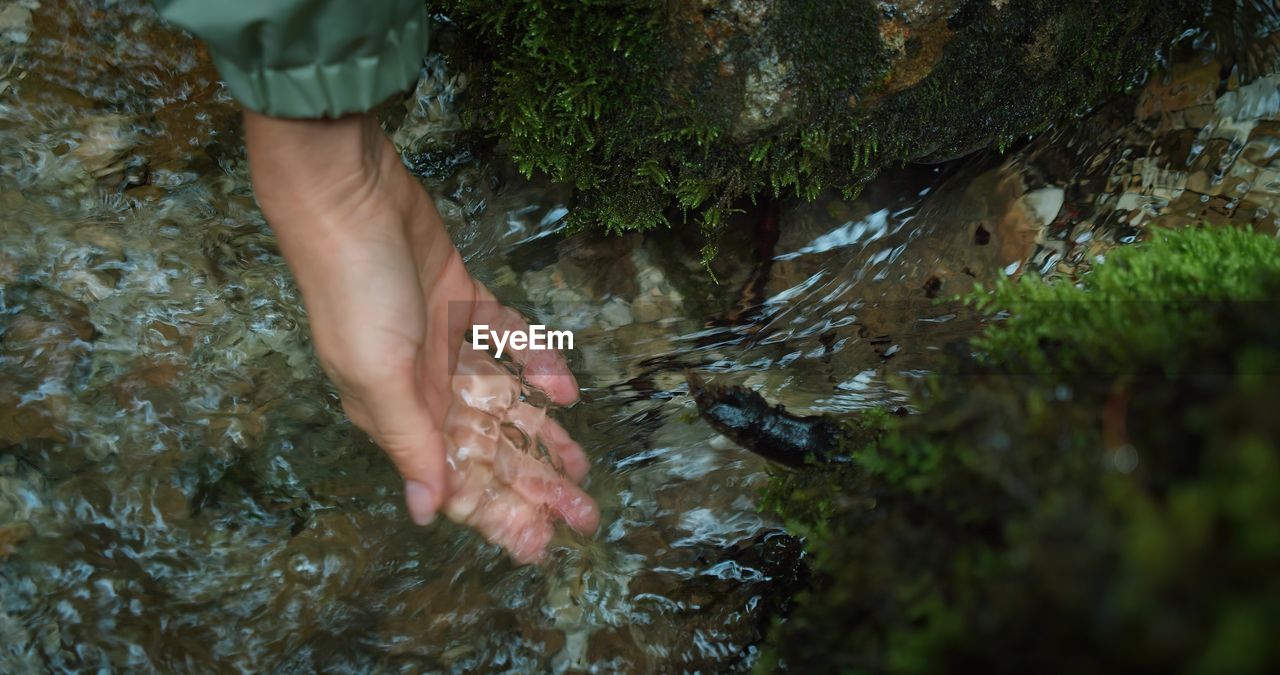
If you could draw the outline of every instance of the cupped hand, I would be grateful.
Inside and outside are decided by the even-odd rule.
[[[302,293],[319,362],[338,389],[346,415],[384,449],[405,480],[406,505],[414,522],[426,525],[439,513],[474,528],[522,562],[537,561],[544,553],[557,517],[584,534],[596,531],[599,508],[579,486],[589,468],[585,452],[542,408],[529,404],[520,380],[485,352],[473,350],[463,338],[472,325],[486,324],[495,330],[527,330],[523,317],[498,303],[489,291],[468,273],[428,194],[404,167],[395,150],[371,116],[357,115],[334,120],[284,120],[245,112],[245,133],[255,194]],[[559,352],[516,350],[511,353],[525,380],[557,404],[573,403],[579,394],[576,383]]]

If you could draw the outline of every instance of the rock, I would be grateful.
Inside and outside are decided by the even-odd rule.
[[[134,135],[128,128],[131,122],[127,116],[116,114],[93,115],[82,121],[77,144],[69,155],[78,162],[91,177],[99,178],[124,169],[123,158],[136,143]]]
[[[68,439],[62,423],[69,400],[64,396],[48,396],[37,405],[24,404],[20,399],[6,395],[0,395],[0,442],[14,445],[37,439],[42,439],[58,442],[64,442]]]
[[[518,287],[519,282],[519,278],[509,265],[502,265],[492,272],[492,276],[487,285],[491,288]]]
[[[557,249],[561,257],[557,267],[563,275],[566,283],[575,287],[583,287],[589,295],[598,298],[612,295],[627,300],[634,298],[638,291],[637,270],[630,255],[637,242],[637,237],[607,237],[597,232],[582,232],[559,243]]]
[[[609,663],[608,670],[676,672],[739,672],[751,663],[754,647],[763,641],[772,622],[789,612],[792,596],[801,589],[809,577],[800,540],[778,530],[766,530],[756,535],[722,547],[705,546],[681,553],[690,557],[683,567],[692,573],[689,580],[678,581],[652,570],[642,570],[630,583],[631,596],[638,599],[633,613],[661,618],[641,625],[653,632],[661,632],[663,653],[636,653],[631,634],[641,627],[633,626],[630,631],[602,631],[593,636],[590,654],[593,663]],[[715,650],[699,646],[713,644]]]
[[[1047,227],[1055,220],[1061,209],[1064,201],[1064,190],[1059,187],[1046,187],[1026,193],[1021,200],[1024,207],[1032,218],[1031,223],[1036,227],[1042,229]]]
[[[647,323],[654,322],[672,315],[670,308],[664,308],[661,304],[658,298],[647,296],[642,296],[632,303],[631,310],[635,321],[641,323]]]
[[[764,457],[788,466],[801,467],[811,462],[849,462],[844,450],[846,444],[856,441],[845,427],[835,418],[823,415],[801,416],[790,413],[781,405],[771,405],[759,394],[745,387],[727,387],[708,384],[691,371],[688,375],[689,390],[696,403],[699,415],[713,428],[743,448]]]
[[[39,2],[26,1],[24,2],[6,2],[0,9],[0,41],[18,45],[26,44],[30,38],[32,11],[39,7]]]
[[[34,531],[30,524],[25,522],[17,522],[0,525],[0,560],[13,553],[18,545],[32,536]]]
[[[741,197],[768,191],[814,197],[824,186],[856,191],[883,166],[909,161],[940,161],[995,144],[1006,144],[1093,105],[1135,81],[1152,62],[1156,52],[1202,14],[1201,2],[1140,0],[1101,9],[1093,0],[1003,2],[873,0],[833,3],[804,0],[681,0],[625,6],[565,4],[550,9],[535,0],[495,4],[478,0],[448,0],[439,5],[457,31],[453,57],[472,75],[471,111],[462,115],[502,142],[525,172],[539,170],[580,188],[569,226],[596,225],[613,232],[671,224],[671,204],[700,214],[704,233],[718,233]],[[1152,93],[1149,114],[1192,104],[1204,95],[1198,91]]]
[[[1135,113],[1140,120],[1148,120],[1170,115],[1195,106],[1212,105],[1219,85],[1221,64],[1213,59],[1204,63],[1179,63],[1168,72],[1159,77],[1153,77],[1142,90]]]
[[[632,323],[633,319],[630,307],[626,301],[616,297],[608,300],[600,310],[600,319],[611,327],[615,327],[624,326]]]
[[[81,303],[43,288],[29,289],[13,289],[6,299],[24,310],[2,325],[4,331],[0,336],[0,380],[9,385],[0,389],[0,445],[21,443],[31,439],[66,441],[68,425],[67,419],[73,385],[83,377],[82,360],[90,351],[95,329],[87,318],[88,308]]]
[[[151,411],[163,417],[175,415],[181,408],[181,398],[176,385],[181,373],[180,367],[172,362],[164,361],[140,363],[116,379],[112,386],[117,405],[124,410],[133,410],[144,404],[150,407]],[[239,413],[234,419],[243,418],[243,412],[235,411]]]

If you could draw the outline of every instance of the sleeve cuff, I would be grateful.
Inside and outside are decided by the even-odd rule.
[[[394,93],[406,88],[417,79],[429,43],[428,20],[424,11],[388,32],[381,53],[354,57],[335,63],[318,63],[286,68],[254,67],[247,68],[213,53],[212,59],[232,95],[245,107],[268,116],[287,118],[339,117],[345,114],[368,111]]]

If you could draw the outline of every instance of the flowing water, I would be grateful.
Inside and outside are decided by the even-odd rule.
[[[910,378],[939,370],[981,325],[953,296],[1004,276],[1081,273],[1110,247],[1139,239],[1147,227],[1205,220],[1275,232],[1280,196],[1280,101],[1275,8],[1255,4],[1221,28],[1187,34],[1148,81],[1082,120],[1002,153],[986,152],[951,164],[890,170],[857,200],[769,203],[741,217],[715,266],[718,284],[700,268],[696,245],[675,232],[607,239],[560,230],[571,196],[563,187],[525,180],[459,128],[456,104],[468,82],[440,57],[429,57],[416,92],[388,117],[408,163],[432,192],[472,271],[502,299],[549,326],[578,331],[571,361],[584,391],[580,404],[554,413],[586,448],[594,464],[588,487],[605,515],[593,542],[561,534],[547,563],[520,568],[468,530],[446,523],[416,529],[402,510],[399,479],[375,445],[347,422],[313,357],[298,293],[251,198],[233,106],[192,41],[163,27],[137,2],[3,0],[0,9],[0,637],[0,672],[117,669],[133,671],[718,670],[751,665],[762,635],[802,578],[800,545],[755,504],[771,470],[765,461],[729,444],[698,419],[685,385],[685,370],[753,388],[799,412],[852,413],[871,406],[902,406]]]

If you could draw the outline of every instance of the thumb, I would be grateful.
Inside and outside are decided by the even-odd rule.
[[[418,525],[428,525],[446,499],[448,487],[447,480],[446,453],[443,436],[431,416],[421,391],[416,385],[410,368],[407,373],[381,381],[361,405],[372,428],[367,430],[392,461],[405,482],[405,502],[411,519]]]
[[[429,525],[434,519],[436,513],[441,506],[440,492],[433,489],[425,483],[410,479],[406,479],[404,492],[407,509],[413,522],[420,526]]]

